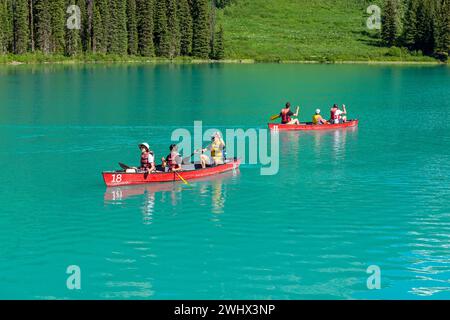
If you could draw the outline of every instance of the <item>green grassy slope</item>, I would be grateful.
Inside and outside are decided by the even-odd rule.
[[[427,57],[409,55],[405,50],[384,48],[379,45],[379,40],[373,35],[377,32],[366,29],[366,21],[369,15],[365,12],[369,5],[381,1],[351,0],[235,0],[235,3],[221,11],[218,16],[218,21],[223,24],[225,31],[226,57],[232,59],[253,59],[263,61],[303,60],[325,61],[410,60],[434,60]]]

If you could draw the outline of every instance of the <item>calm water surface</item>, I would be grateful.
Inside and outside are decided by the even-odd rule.
[[[450,298],[450,67],[284,65],[259,64],[255,65],[66,66],[0,67],[0,155],[2,188],[0,194],[0,298],[162,299],[347,299]],[[260,176],[260,166],[244,165],[239,171],[203,181],[192,182],[190,188],[179,183],[108,190],[103,183],[100,171],[117,168],[118,161],[136,165],[139,155],[137,143],[148,140],[158,157],[166,154],[172,130],[179,127],[192,129],[194,120],[202,120],[205,127],[232,128],[265,128],[267,120],[287,100],[302,106],[301,118],[307,121],[318,106],[326,111],[333,102],[346,104],[351,117],[360,119],[360,128],[317,133],[280,133],[280,172],[274,176]],[[82,290],[70,292],[66,287],[68,265],[79,265],[82,273]],[[366,270],[371,264],[381,267],[381,290],[368,290]]]

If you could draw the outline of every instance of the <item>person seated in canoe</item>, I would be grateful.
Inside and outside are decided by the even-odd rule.
[[[149,144],[144,142],[144,143],[139,144],[139,148],[141,151],[140,167],[138,168],[130,168],[136,171],[144,171],[148,173],[156,172],[156,168],[154,159],[154,155],[153,151],[150,150],[149,145]]]
[[[330,123],[335,124],[346,122],[346,106],[344,105],[342,105],[342,111],[337,104],[334,104],[332,108],[330,110]]]
[[[281,118],[281,123],[290,125],[293,124],[299,124],[299,120],[296,118],[291,118],[294,117],[298,117],[299,111],[299,107],[298,105],[295,113],[294,113],[290,110],[291,104],[288,102],[287,101],[285,108],[282,109],[279,115]]]
[[[221,137],[219,132],[216,132],[211,138],[211,142],[206,148],[202,149],[202,153],[200,157],[202,168],[206,168],[206,164],[213,165],[219,165],[224,164],[225,144],[225,143]],[[211,153],[211,157],[208,157],[204,152],[208,151],[209,149]]]
[[[314,116],[313,114],[312,121],[313,125],[317,125],[328,124],[330,123],[326,120],[320,115],[321,111],[320,109],[316,109],[315,114]]]
[[[344,103],[342,106],[341,114],[341,118],[342,122],[345,122],[343,123],[347,122],[347,115],[346,106]]]
[[[176,144],[171,144],[169,148],[170,149],[170,153],[168,154],[166,158],[162,157],[162,167],[168,167],[170,171],[178,171],[182,170],[181,166],[182,160],[180,155],[178,152],[178,148]]]

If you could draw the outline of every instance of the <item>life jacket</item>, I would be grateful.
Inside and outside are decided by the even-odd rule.
[[[221,142],[219,141],[220,142],[213,141],[211,144],[211,157],[213,158],[222,159],[223,157],[222,149],[221,146]]]
[[[177,153],[172,153],[172,152],[167,156],[166,160],[168,165],[171,169],[177,169],[179,168],[179,164],[177,163],[176,159],[178,155]]]
[[[148,158],[149,158],[149,156],[150,152],[145,152],[141,154],[141,159],[140,164],[141,162],[141,168],[150,168],[151,166],[151,165]]]
[[[313,124],[319,124],[321,123],[320,120],[322,117],[320,115],[316,114],[314,116],[313,114],[312,120]]]
[[[336,111],[339,109],[336,108],[332,108],[330,111],[330,119],[333,120],[338,120],[340,119],[340,115],[336,115]]]
[[[291,121],[291,117],[288,114],[289,111],[285,110],[287,109],[282,109],[281,114],[282,124],[285,124],[290,122]]]

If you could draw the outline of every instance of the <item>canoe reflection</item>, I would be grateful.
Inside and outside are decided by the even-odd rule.
[[[143,196],[144,202],[142,209],[145,223],[151,223],[152,218],[155,208],[159,202],[164,203],[170,202],[173,207],[179,204],[183,198],[183,193],[187,192],[186,197],[192,198],[192,191],[201,195],[210,194],[210,197],[205,197],[202,199],[211,199],[210,207],[212,213],[218,214],[223,213],[226,199],[226,186],[234,182],[239,173],[239,169],[236,170],[227,172],[214,177],[197,179],[189,184],[191,185],[186,185],[180,182],[172,182],[142,185],[112,187],[108,187],[104,194],[104,198],[105,204],[124,204],[129,200]]]

